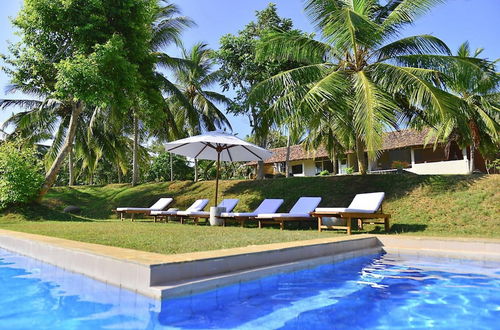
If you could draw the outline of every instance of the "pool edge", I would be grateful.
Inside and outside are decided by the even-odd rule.
[[[488,261],[500,261],[500,240],[488,239],[467,239],[381,235],[358,235],[262,245],[230,249],[171,255],[166,255],[100,245],[0,229],[0,247],[62,268],[77,273],[157,299],[191,294],[262,277],[280,272],[292,271],[310,267],[323,263],[335,262],[359,256],[383,251],[398,254],[411,254]]]

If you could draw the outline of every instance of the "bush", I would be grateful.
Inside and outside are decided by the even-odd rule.
[[[285,174],[281,173],[276,173],[275,175],[274,173],[274,178],[284,178],[286,177]]]
[[[328,170],[324,170],[320,172],[319,175],[320,176],[326,176],[330,175],[330,172]]]
[[[0,145],[0,210],[10,205],[20,203],[26,203],[32,201],[36,196],[44,180],[42,161],[37,156],[37,151],[33,148],[20,147],[19,143],[11,142],[5,142]]]
[[[407,162],[403,161],[393,161],[392,164],[392,168],[395,169],[402,169],[407,168],[411,165]]]
[[[346,174],[350,175],[354,173],[354,168],[352,167],[348,167],[345,169],[346,173]]]

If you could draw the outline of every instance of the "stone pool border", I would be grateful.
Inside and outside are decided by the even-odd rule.
[[[389,235],[358,235],[316,239],[312,240],[242,247],[229,249],[170,255],[166,255],[88,243],[0,229],[0,248],[40,260],[67,270],[82,274],[101,281],[132,290],[157,299],[191,294],[254,279],[284,271],[292,271],[320,264],[336,262],[359,256],[378,253],[384,251],[399,254],[409,254],[489,261],[500,261],[500,240],[420,237]]]

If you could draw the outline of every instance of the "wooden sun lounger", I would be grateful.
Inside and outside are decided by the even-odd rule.
[[[321,198],[319,197],[301,197],[295,204],[292,208],[289,213],[279,213],[259,214],[255,219],[259,224],[259,228],[262,228],[262,225],[267,224],[279,224],[280,230],[284,230],[285,222],[307,221],[311,221],[316,219],[309,214],[320,204]]]
[[[196,211],[198,212],[180,212],[176,215],[181,218],[181,223],[183,223],[188,219],[193,219],[196,226],[197,225],[199,224],[200,219],[205,219],[206,222],[210,217],[210,212]],[[236,206],[239,201],[239,199],[225,199],[217,206],[220,207],[225,207],[228,212],[231,212]]]
[[[318,229],[320,232],[324,229],[342,229],[347,230],[347,234],[351,236],[352,230],[352,220],[358,220],[358,227],[362,229],[364,223],[369,223],[384,224],[385,231],[388,232],[390,228],[389,220],[391,215],[383,213],[382,204],[386,194],[382,192],[376,192],[374,193],[369,193],[357,194],[351,203],[348,208],[318,208],[314,211],[310,215],[318,218]],[[347,220],[346,221],[346,225],[333,225],[325,224],[323,220],[326,217],[335,217]]]
[[[126,207],[118,207],[115,211],[120,217],[122,222],[125,218],[125,214],[131,214],[131,220],[134,221],[135,215],[138,214],[142,214],[148,216],[150,215],[152,211],[160,211],[165,209],[173,200],[172,198],[161,198],[154,204],[148,208]]]
[[[283,199],[264,199],[261,203],[253,212],[246,212],[242,213],[234,212],[225,212],[221,214],[220,218],[223,219],[223,226],[226,226],[226,222],[234,221],[239,223],[241,227],[244,227],[246,221],[253,220],[259,215],[257,214],[266,213],[273,213],[277,211],[284,201]]]

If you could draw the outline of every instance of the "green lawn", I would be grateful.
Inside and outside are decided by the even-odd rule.
[[[0,214],[0,228],[66,238],[75,240],[163,253],[178,253],[317,238],[344,235],[342,232],[317,233],[314,222],[301,227],[291,224],[283,233],[273,227],[264,229],[231,227],[217,228],[206,226],[182,225],[175,223],[154,223],[150,221],[124,222],[117,221],[111,210],[118,206],[148,206],[162,196],[174,196],[176,207],[184,208],[197,198],[213,198],[213,182],[174,182],[176,183],[146,184],[132,188],[128,185],[110,185],[102,187],[92,187],[54,188],[41,205],[34,205],[11,209]],[[370,175],[365,177],[357,176],[298,178],[257,181],[222,181],[222,192],[225,197],[235,197],[241,200],[236,210],[246,211],[253,208],[264,198],[286,198],[281,211],[287,211],[299,196],[323,196],[322,206],[346,206],[357,192],[385,191],[387,195],[384,211],[392,214],[392,234],[500,238],[500,176],[425,176],[403,175]],[[66,205],[77,205],[83,208],[81,216],[71,216],[61,212]],[[383,233],[380,227],[366,226],[365,233]]]

